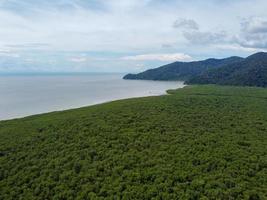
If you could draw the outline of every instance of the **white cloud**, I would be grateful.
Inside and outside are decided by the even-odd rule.
[[[264,19],[260,17],[248,17],[250,18],[245,18],[241,23],[241,27],[243,32],[250,33],[267,33],[267,19]]]
[[[140,64],[136,64],[136,67],[141,68],[143,68],[145,65],[142,63],[138,63]]]
[[[78,63],[82,63],[87,61],[88,59],[84,57],[74,57],[70,58],[70,61]]]
[[[181,53],[174,53],[172,54],[147,54],[131,56],[122,57],[121,59],[123,60],[138,61],[163,61],[167,62],[178,61],[187,61],[192,59],[192,57],[188,55]]]
[[[100,67],[108,71],[130,70],[135,67],[133,60],[144,60],[144,65],[152,67],[156,65],[177,60],[188,60],[188,55],[171,55],[170,52],[185,52],[196,59],[210,57],[218,55],[231,56],[234,50],[235,55],[250,53],[250,49],[267,49],[267,41],[265,32],[267,17],[266,10],[267,0],[239,0],[233,1],[205,0],[189,1],[173,0],[169,1],[157,0],[89,0],[62,0],[58,1],[52,0],[41,1],[31,0],[0,0],[0,48],[8,52],[0,52],[0,70],[5,68],[5,62],[13,66],[28,59],[34,58],[34,69],[64,70],[62,66],[69,71],[80,62],[79,66],[86,62],[85,71],[97,71]],[[85,60],[86,56],[81,56],[81,52],[86,52],[90,57],[90,63]],[[248,12],[252,16],[260,16],[254,19],[247,18]],[[128,57],[120,59],[123,55],[138,55]],[[52,59],[54,63],[53,67],[48,61]],[[248,19],[241,24],[240,20],[244,18]],[[220,54],[215,54],[219,48]],[[31,68],[29,61],[27,68]]]
[[[195,21],[191,19],[186,19],[182,18],[177,20],[176,20],[173,25],[174,28],[180,28],[187,29],[198,30],[199,28],[199,26],[196,21]]]
[[[266,18],[256,17],[248,17],[250,18],[245,18],[241,23],[241,33],[235,36],[234,39],[235,40],[242,46],[244,47],[257,48],[267,48],[267,16]]]
[[[224,42],[225,38],[226,40],[227,35],[224,31],[218,32],[206,32],[196,31],[192,31],[190,32],[184,32],[183,34],[184,36],[190,43],[195,44],[210,44]]]
[[[5,57],[14,58],[18,58],[21,56],[16,52],[14,52],[8,49],[0,49],[0,57]]]
[[[48,3],[40,3],[39,7],[35,1],[24,0],[24,3],[15,0],[8,3],[9,7],[14,7],[19,10],[24,9],[22,13],[16,10],[0,8],[0,24],[1,28],[0,39],[0,46],[11,46],[18,49],[24,47],[31,49],[36,48],[36,46],[27,46],[27,44],[48,44],[45,46],[37,46],[41,48],[56,51],[114,51],[142,49],[153,49],[160,46],[162,43],[166,43],[170,41],[175,41],[175,33],[164,31],[171,28],[167,21],[175,17],[174,13],[166,14],[165,10],[157,10],[152,7],[145,8],[150,1],[131,0],[119,1],[115,0],[105,1],[97,1],[96,6],[102,6],[102,10],[96,9],[89,9],[84,5],[83,1],[72,0],[66,1],[59,1],[62,3],[50,3],[53,1],[48,1]],[[154,29],[160,25],[161,29]],[[150,32],[153,28],[154,32]]]
[[[214,45],[214,47],[218,48],[216,49],[227,50],[231,50],[239,52],[246,52],[253,53],[259,51],[263,51],[265,50],[256,48],[244,47],[237,44],[220,44],[218,45]]]
[[[8,49],[0,49],[0,53],[10,53],[10,50]]]

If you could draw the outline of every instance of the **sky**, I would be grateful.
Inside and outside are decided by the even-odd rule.
[[[153,0],[25,0],[0,0],[0,73],[41,72],[138,72],[176,61],[182,61],[186,62],[210,58],[221,58],[231,56],[240,56],[245,57],[254,53],[267,50],[267,0]]]

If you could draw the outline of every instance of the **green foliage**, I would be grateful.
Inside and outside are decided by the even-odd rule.
[[[267,87],[267,53],[257,53],[250,56],[245,59],[237,57],[232,57],[224,59],[210,59],[202,61],[192,62],[177,62],[173,63],[157,68],[148,70],[144,72],[137,74],[127,74],[123,79],[130,79],[153,80],[182,80],[186,81],[186,84],[210,84],[227,85],[248,86]]]
[[[197,76],[191,78],[187,83],[190,84],[211,84],[230,85],[253,86],[263,87],[267,87],[267,53],[257,53],[247,58],[240,62],[234,63],[220,67],[220,68],[208,70]]]
[[[0,122],[0,199],[61,199],[214,199],[267,199],[267,89],[246,87],[196,86],[190,86],[183,89],[169,91],[170,95],[123,100],[90,107],[40,115],[14,120]]]
[[[176,62],[153,69],[148,70],[144,72],[137,74],[128,74],[123,78],[126,79],[131,79],[152,80],[189,80],[194,77],[201,74],[206,71],[210,69],[215,69],[225,65],[234,63],[239,62],[243,60],[243,58],[237,57],[229,57],[231,58],[219,59],[209,59],[201,61],[189,62]]]

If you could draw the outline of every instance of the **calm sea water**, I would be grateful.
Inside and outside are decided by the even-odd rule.
[[[167,89],[183,88],[183,82],[146,81],[134,80],[122,80],[122,74],[87,74],[79,75],[74,75],[0,75],[0,120],[16,118],[22,117],[30,115],[62,110],[96,104],[114,100],[136,97],[158,95],[164,94]]]

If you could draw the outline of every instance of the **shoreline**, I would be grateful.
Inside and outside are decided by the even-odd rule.
[[[4,119],[0,119],[0,123],[14,120],[18,120],[31,117],[53,113],[60,112],[70,111],[72,110],[85,108],[89,107],[96,106],[100,105],[117,101],[121,101],[125,100],[141,98],[151,97],[155,97],[167,95],[171,95],[171,94],[167,92],[170,90],[175,90],[182,89],[188,85],[186,85],[185,84],[181,87],[173,89],[169,89],[165,90],[165,92],[161,94],[155,95],[156,94],[150,95],[140,96],[125,98],[110,100],[105,101],[101,102],[99,102],[91,104],[84,105],[77,107],[71,107],[66,109],[62,109],[45,112],[33,114],[22,116],[11,118]]]

